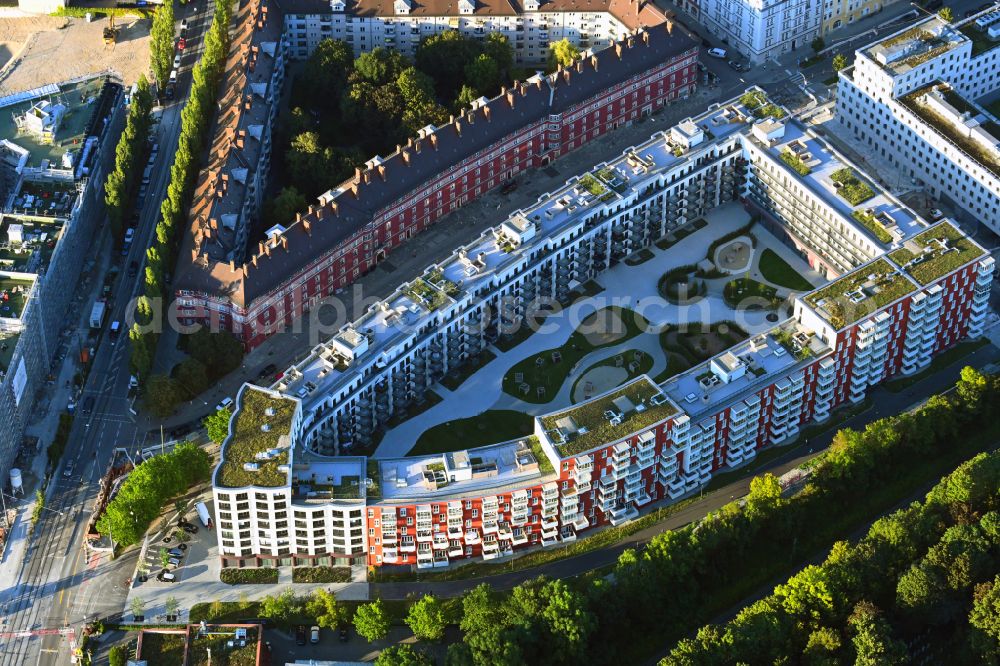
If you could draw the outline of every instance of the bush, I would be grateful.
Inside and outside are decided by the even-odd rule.
[[[849,167],[844,167],[831,174],[831,180],[841,186],[837,190],[838,194],[854,206],[856,206],[875,196],[873,189],[866,183],[859,179],[855,172]]]
[[[756,238],[749,232],[758,221],[758,217],[754,217],[749,223],[717,239],[710,244],[706,256],[709,260],[714,262],[714,257],[717,249],[723,245],[733,240],[742,236],[750,236],[752,247],[756,247]]]
[[[345,583],[351,581],[351,571],[349,567],[314,566],[316,567],[297,567],[293,568],[293,583]]]
[[[109,666],[126,666],[129,654],[127,645],[119,644],[112,647],[109,652]]]
[[[51,467],[55,468],[63,456],[74,419],[73,415],[69,414],[60,414],[57,429],[52,442],[47,449],[48,462]]]
[[[223,568],[220,573],[220,578],[221,582],[231,585],[244,584],[273,584],[278,582],[278,570],[275,568]]]

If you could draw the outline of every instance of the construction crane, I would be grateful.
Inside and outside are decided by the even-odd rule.
[[[114,12],[109,12],[109,21],[108,26],[105,27],[103,31],[103,38],[106,46],[113,46],[116,42],[117,34],[117,30],[115,26],[114,16]]]

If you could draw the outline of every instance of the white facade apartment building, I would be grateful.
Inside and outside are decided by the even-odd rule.
[[[811,55],[810,42],[820,34],[823,5],[822,0],[706,0],[700,3],[699,18],[709,32],[724,40],[730,48],[734,48],[756,64],[795,50],[803,50],[803,56]]]
[[[756,118],[742,101],[731,100],[654,137],[539,199],[380,302],[287,372],[270,388],[242,387],[214,482],[220,553],[225,566],[284,566],[300,564],[406,564],[420,568],[444,566],[456,558],[507,556],[519,547],[570,542],[591,526],[627,522],[652,501],[677,498],[707,482],[715,471],[751,460],[760,448],[789,440],[809,421],[824,421],[838,404],[863,401],[869,388],[891,375],[915,373],[965,335],[980,335],[987,311],[994,260],[948,222],[931,226],[890,196],[874,188],[870,199],[854,206],[839,195],[831,174],[852,166],[818,138],[795,123]],[[789,226],[784,239],[835,281],[795,299],[791,318],[657,385],[646,376],[592,399],[534,418],[536,449],[523,440],[445,454],[376,460],[343,455],[401,415],[447,373],[456,373],[521,319],[539,296],[567,301],[572,289],[670,230],[693,222],[714,206],[740,198],[773,229],[823,207],[828,210],[799,227]],[[810,170],[804,175],[792,170],[781,157],[790,151]]]
[[[837,100],[837,120],[880,156],[889,160],[916,183],[924,185],[935,197],[967,213],[1000,234],[1000,118],[985,106],[1000,89],[1000,42],[990,37],[991,32],[1000,38],[1000,11],[992,10],[951,25],[935,17],[856,51],[853,67],[840,72]]]
[[[491,33],[501,33],[508,37],[517,63],[544,62],[549,52],[549,44],[565,38],[582,49],[605,45],[612,39],[621,39],[638,27],[657,25],[665,20],[666,16],[651,3],[622,0],[553,0],[542,2],[530,0],[518,4],[505,0],[471,0],[416,2],[412,0],[364,0],[351,4],[338,0],[294,0],[285,4],[285,26],[290,44],[290,58],[305,59],[324,38],[340,39],[353,47],[356,56],[379,47],[392,48],[412,59],[421,39],[455,29],[467,37],[481,40]]]

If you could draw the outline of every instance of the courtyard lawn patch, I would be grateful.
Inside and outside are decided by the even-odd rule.
[[[503,392],[529,403],[545,404],[554,398],[571,370],[578,361],[593,350],[626,341],[645,331],[649,322],[632,310],[615,306],[610,308],[605,308],[587,317],[562,346],[544,350],[526,358],[511,367],[505,374],[502,381]],[[588,339],[589,329],[608,310],[615,312],[622,323],[622,336],[602,344],[594,344]],[[527,394],[522,393],[521,384],[528,386]]]
[[[620,367],[626,371],[628,375],[619,382],[619,386],[649,372],[653,368],[654,358],[646,352],[635,350],[626,350],[591,365],[583,371],[574,383],[570,393],[572,399],[580,383],[591,371],[601,367]],[[633,354],[638,354],[638,365],[634,371],[629,369],[629,365],[636,360]],[[618,356],[622,356],[622,364],[619,366],[616,360]],[[607,387],[603,390],[596,391],[597,394],[614,387]]]
[[[273,584],[278,582],[278,570],[275,568],[223,568],[220,572],[220,578],[221,582],[232,585],[243,584]]]
[[[351,581],[351,569],[347,567],[316,566],[312,567],[293,567],[293,583],[346,583]]]
[[[176,662],[176,664],[184,663],[188,666],[257,666],[257,629],[250,627],[247,631],[247,644],[241,647],[237,646],[229,647],[229,643],[233,638],[235,631],[231,629],[223,630],[224,633],[209,633],[204,636],[198,636],[197,630],[190,630],[190,648],[188,652],[188,658],[186,662]]]
[[[441,380],[441,384],[450,390],[455,391],[469,377],[491,361],[495,359],[496,355],[489,350],[485,350],[474,360],[466,363],[458,368],[456,372],[451,373]]]
[[[624,259],[624,263],[629,266],[636,266],[646,262],[654,258],[653,252],[647,248],[644,248]]]
[[[184,663],[185,651],[185,633],[144,633],[142,637],[141,658],[148,666],[176,666]]]
[[[724,299],[727,305],[734,309],[740,310],[765,309],[775,309],[780,306],[782,299],[778,298],[776,288],[746,277],[734,279],[727,283],[724,289]]]
[[[874,190],[866,183],[860,179],[851,167],[844,167],[839,169],[831,174],[831,180],[840,185],[837,189],[837,193],[849,202],[852,206],[856,206],[875,196]]]
[[[688,367],[693,367],[749,337],[748,333],[733,322],[725,321],[709,325],[693,325],[682,329],[671,325],[664,327],[660,333],[660,344],[665,352],[678,355],[680,360],[687,363]],[[681,371],[689,369],[685,367]]]
[[[811,291],[813,287],[809,282],[779,255],[771,249],[764,249],[759,261],[759,269],[764,278],[774,284],[796,291]]]
[[[431,428],[422,433],[407,455],[412,456],[427,455],[461,450],[510,440],[530,435],[533,431],[533,420],[530,415],[512,410],[488,410],[476,416],[445,422]]]

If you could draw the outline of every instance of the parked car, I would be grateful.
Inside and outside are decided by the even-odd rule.
[[[186,45],[186,40],[183,36],[178,40],[178,44],[177,46],[178,50],[183,51]]]
[[[169,550],[168,553],[171,557],[180,559],[185,555],[184,550],[178,547],[176,547]],[[187,547],[185,544],[181,544],[183,546]]]
[[[95,401],[94,396],[88,396],[84,401],[82,407],[82,413],[86,415],[91,413],[93,409]]]
[[[165,89],[165,95],[167,99],[173,99],[175,91],[175,84],[168,84]]]
[[[70,460],[65,467],[63,475],[68,478],[73,476],[74,469],[74,463]]]
[[[226,396],[216,407],[216,411],[220,411],[225,409],[229,409],[233,404],[232,398]]]
[[[181,30],[186,30],[188,26],[188,22],[186,18],[181,20]]]
[[[313,625],[310,630],[310,641],[313,645],[319,643],[320,635],[320,627]]]
[[[944,217],[944,213],[939,209],[933,208],[929,210],[929,215],[932,220],[937,220]]]
[[[715,47],[707,50],[707,56],[720,59],[727,59],[727,52],[724,48]]]
[[[128,278],[135,278],[138,272],[139,265],[137,261],[134,260],[130,262],[128,270]]]
[[[173,582],[176,580],[176,576],[171,572],[165,569],[157,575],[157,580],[163,582]]]
[[[348,642],[349,638],[349,633],[347,627],[341,626],[339,629],[339,638],[340,642]]]
[[[178,558],[176,557],[172,557],[168,559],[168,564],[176,568],[180,566],[182,561]]]
[[[501,186],[500,190],[501,194],[507,194],[512,192],[516,190],[518,186],[517,182],[513,180],[506,180]]]
[[[190,523],[185,523],[181,525],[181,529],[190,534],[196,534],[198,531],[198,527]]]
[[[296,631],[296,644],[300,646],[306,645],[307,641],[307,627],[304,625],[298,625]]]
[[[277,367],[273,364],[269,364],[262,369],[257,377],[262,378],[272,376],[276,373]]]
[[[177,53],[174,58],[173,63],[173,68],[176,70],[180,68],[181,64],[181,59],[182,57],[180,53]]]
[[[749,70],[749,68],[747,65],[731,59],[728,63],[731,68],[738,72],[745,72]]]

